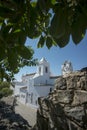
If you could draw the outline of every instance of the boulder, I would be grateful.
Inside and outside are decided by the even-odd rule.
[[[37,122],[33,130],[87,130],[87,68],[83,69],[80,70],[82,71],[71,72],[73,73],[68,74],[65,76],[60,76],[56,81],[55,85],[55,89],[45,98],[40,98],[38,99],[39,107],[37,113]]]

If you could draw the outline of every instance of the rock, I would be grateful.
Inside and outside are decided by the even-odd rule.
[[[55,99],[60,103],[63,104],[61,103],[66,104],[70,104],[72,102],[73,98],[73,91],[71,90],[60,90],[56,92],[58,93],[54,95]]]
[[[65,90],[66,88],[66,82],[65,78],[61,77],[60,77],[56,80],[55,87],[60,90]]]
[[[87,67],[85,67],[81,69],[81,72],[86,71],[87,73]]]
[[[68,73],[65,77],[63,76],[58,77],[55,84],[55,90],[50,93],[46,98],[39,98],[38,102],[40,107],[38,108],[37,115],[37,122],[33,129],[31,130],[87,130],[87,68],[86,68],[79,71],[73,72],[69,74]]]
[[[80,90],[76,90],[74,93],[74,96],[72,105],[76,105],[76,106],[80,104],[83,105],[81,104],[87,103],[87,91]]]
[[[16,126],[17,127],[20,125],[16,122],[13,122],[12,125],[12,127]]]

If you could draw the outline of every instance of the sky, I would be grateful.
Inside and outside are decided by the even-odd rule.
[[[27,37],[26,44],[27,45],[32,46],[32,47],[34,50],[34,55],[33,57],[38,59],[39,61],[43,56],[50,64],[50,68],[52,73],[56,76],[61,75],[61,66],[65,61],[66,60],[72,61],[71,62],[73,66],[73,69],[74,71],[79,70],[82,68],[87,67],[87,32],[83,40],[77,45],[74,44],[71,38],[70,39],[69,43],[68,44],[68,45],[63,48],[59,48],[57,45],[57,47],[53,46],[50,50],[45,46],[42,48],[37,48],[37,45],[38,39],[32,40],[28,38]],[[15,79],[18,81],[22,81],[21,80],[22,75],[29,74],[37,71],[36,66],[30,67],[29,67],[26,66],[21,69],[20,69],[19,73],[15,75]]]

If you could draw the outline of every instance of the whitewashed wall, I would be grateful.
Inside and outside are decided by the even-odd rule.
[[[53,90],[54,86],[35,86],[34,88],[39,96],[41,97],[46,96],[50,93],[50,88],[52,88]]]
[[[20,88],[24,87],[25,85],[26,87],[26,84],[21,82],[15,82],[14,95],[16,96],[20,94]]]
[[[20,90],[21,86],[19,85],[15,85],[14,92],[14,96],[16,96],[20,95]]]
[[[39,76],[35,78],[34,79],[34,85],[41,84],[48,84],[49,83],[50,85],[50,81],[48,76],[46,75],[42,75],[44,76]]]
[[[20,95],[19,100],[22,104],[26,104],[26,93],[22,92],[20,92]]]

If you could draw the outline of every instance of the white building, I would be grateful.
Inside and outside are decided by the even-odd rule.
[[[72,72],[73,72],[73,67],[71,62],[70,61],[66,61],[62,64],[61,68],[62,72],[62,75],[66,76],[68,74]]]
[[[46,96],[51,92],[54,87],[55,79],[59,76],[52,76],[51,73],[50,69],[50,65],[45,58],[42,58],[39,62],[38,66],[37,67],[37,72],[35,73],[29,74],[25,74],[27,75],[22,76],[22,81],[20,82],[15,82],[15,84],[14,95],[19,97],[18,99],[21,103],[26,104],[31,104],[37,106],[38,106],[38,97],[41,97]]]

